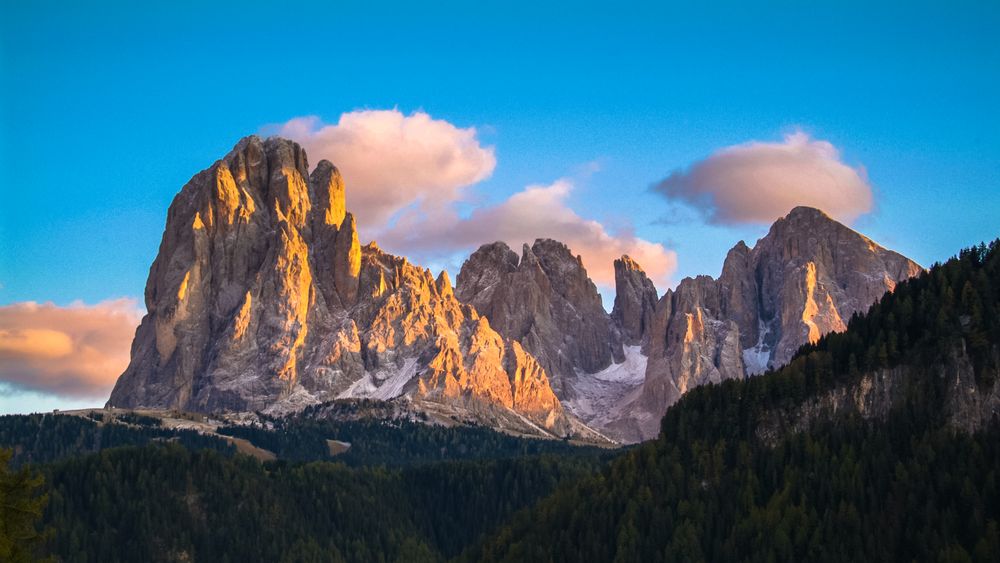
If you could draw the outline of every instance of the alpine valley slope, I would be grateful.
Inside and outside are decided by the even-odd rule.
[[[457,278],[456,293],[459,299],[476,307],[500,333],[519,342],[543,364],[563,405],[589,425],[620,441],[633,442],[655,437],[665,410],[691,388],[707,383],[742,378],[784,365],[800,347],[831,331],[842,331],[853,314],[862,312],[898,283],[923,271],[917,263],[880,246],[816,209],[800,206],[773,224],[769,232],[751,249],[741,240],[728,254],[718,280],[705,275],[687,279],[658,299],[656,289],[637,263],[625,255],[615,262],[616,296],[612,314],[605,312],[596,287],[587,275],[580,258],[561,243],[543,239],[523,248],[520,258],[502,242],[482,246],[467,260]]]
[[[517,341],[499,335],[474,308],[457,301],[446,273],[434,278],[431,272],[380,250],[375,243],[360,246],[354,217],[346,211],[343,179],[332,163],[320,161],[310,176],[306,153],[298,144],[281,138],[243,138],[229,154],[192,178],[171,203],[159,252],[151,267],[145,293],[146,313],[133,341],[130,365],[117,381],[108,406],[179,409],[202,412],[241,411],[289,412],[336,398],[402,399],[415,409],[443,419],[471,420],[505,430],[533,435],[602,439],[562,408],[542,366]]]

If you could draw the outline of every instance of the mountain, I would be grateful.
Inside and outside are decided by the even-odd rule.
[[[558,241],[539,240],[523,249],[521,259],[503,243],[485,244],[466,261],[457,279],[456,294],[461,301],[473,305],[502,335],[520,342],[536,356],[552,377],[554,392],[569,410],[593,427],[621,441],[632,442],[655,437],[662,414],[686,392],[699,385],[756,374],[785,364],[798,348],[831,331],[843,331],[850,316],[863,311],[898,283],[923,271],[917,263],[882,247],[816,209],[799,206],[773,224],[768,233],[751,249],[742,241],[729,251],[718,280],[705,275],[686,279],[658,300],[656,288],[636,262],[627,256],[615,261],[616,295],[613,311],[608,315],[579,258]]]
[[[898,285],[864,313],[851,317],[844,332],[827,334],[801,348],[784,367],[749,379],[732,379],[691,389],[663,417],[658,438],[619,451],[577,447],[563,441],[526,439],[475,427],[426,425],[368,414],[399,405],[363,399],[318,406],[291,417],[231,415],[239,424],[222,426],[215,416],[193,417],[186,422],[216,426],[213,435],[200,435],[165,410],[157,418],[120,410],[0,417],[0,442],[21,466],[22,481],[40,471],[49,507],[37,512],[47,540],[37,556],[76,561],[541,561],[546,562],[603,561],[999,561],[1000,551],[1000,241],[981,246]],[[279,461],[261,461],[242,455],[224,438],[241,439],[278,456]],[[349,422],[313,414],[344,409],[362,417]]]
[[[146,314],[136,332],[129,365],[116,384],[107,405],[118,407],[173,408],[199,412],[230,411],[287,412],[337,398],[403,399],[440,421],[471,420],[516,432],[549,436],[594,436],[591,431],[565,412],[551,387],[543,366],[515,340],[500,336],[474,308],[457,301],[446,273],[433,277],[430,271],[381,250],[373,243],[361,247],[353,215],[346,211],[344,182],[334,165],[321,160],[310,176],[306,153],[294,141],[250,137],[241,140],[229,154],[192,178],[171,203],[159,252],[151,267],[145,293]]]
[[[924,271],[917,263],[880,245],[813,208],[798,207],[772,225],[768,233],[751,249],[741,241],[728,252],[719,279],[702,276],[685,279],[658,302],[649,337],[649,360],[643,388],[626,418],[615,423],[626,432],[637,430],[642,438],[654,437],[666,408],[695,386],[757,374],[786,364],[802,345],[814,342],[827,332],[843,331],[852,315],[863,311],[898,283]]]
[[[500,333],[519,342],[536,357],[549,374],[556,392],[566,390],[577,370],[592,373],[624,360],[621,338],[611,318],[605,310],[595,284],[588,276],[579,256],[574,256],[566,245],[550,239],[538,239],[531,246],[524,244],[520,258],[503,241],[483,245],[465,261],[456,279],[456,294],[460,301],[469,304],[490,320],[491,325]]]
[[[986,562],[1000,559],[1000,382],[1000,240],[987,247],[972,248],[887,292],[867,313],[848,319],[845,332],[828,334],[803,347],[782,369],[756,377],[702,386],[685,394],[663,417],[658,438],[628,451],[602,471],[558,491],[521,514],[461,558],[465,561],[953,561]]]
[[[742,378],[786,363],[800,346],[845,326],[845,321],[922,268],[814,209],[799,207],[777,222],[752,249],[741,241],[727,255],[720,278],[688,278],[661,297],[639,265],[626,255],[615,261],[616,299],[609,315],[579,256],[557,240],[539,239],[518,254],[501,242],[484,245],[464,262],[453,289],[445,271],[438,275],[380,249],[374,242],[361,246],[354,217],[347,210],[344,180],[332,163],[320,161],[310,175],[306,153],[291,140],[247,137],[226,156],[190,180],[172,202],[159,252],[150,270],[145,296],[147,312],[133,342],[131,362],[112,392],[108,405],[208,412],[261,411],[279,414],[340,398],[398,400],[440,422],[471,421],[518,433],[604,439],[591,428],[622,442],[652,438],[665,409],[698,384]]]
[[[633,269],[624,276],[634,281],[640,302],[634,306],[628,305],[631,294],[620,284],[615,314],[631,321],[633,313],[640,315],[631,324],[621,325],[605,310],[595,284],[589,277],[579,255],[575,257],[565,244],[549,239],[538,239],[531,245],[524,244],[520,258],[503,241],[483,245],[465,261],[456,279],[456,294],[460,301],[471,305],[489,320],[492,327],[506,337],[522,343],[526,350],[536,357],[550,375],[553,390],[567,409],[587,424],[618,440],[630,440],[631,436],[616,432],[610,425],[618,419],[608,417],[615,407],[624,405],[640,384],[645,372],[645,360],[639,341],[623,327],[643,327],[642,308],[655,300],[655,289],[635,263],[624,256],[622,263]]]
[[[644,345],[653,324],[658,296],[655,286],[642,269],[640,265],[628,256],[624,255],[614,262],[616,294],[611,315],[621,332],[625,345]]]

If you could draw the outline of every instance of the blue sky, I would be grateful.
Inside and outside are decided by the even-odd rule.
[[[1000,236],[1000,40],[1000,5],[996,2],[941,2],[718,3],[709,8],[669,2],[559,5],[544,3],[304,3],[293,8],[275,3],[91,3],[5,2],[0,20],[0,306],[21,302],[88,303],[141,295],[173,195],[194,174],[228,151],[240,137],[297,117],[314,115],[331,124],[347,111],[396,108],[407,116],[418,110],[462,128],[475,127],[480,144],[495,148],[496,166],[489,178],[468,188],[476,205],[497,204],[529,185],[575,178],[567,204],[580,216],[676,251],[677,267],[670,280],[702,273],[717,275],[726,250],[741,238],[751,243],[766,232],[766,224],[715,224],[650,190],[651,185],[727,147],[754,141],[776,143],[796,130],[833,145],[843,163],[867,174],[875,205],[852,225],[881,243],[928,265],[970,244]],[[0,397],[0,409],[41,403],[14,392]]]

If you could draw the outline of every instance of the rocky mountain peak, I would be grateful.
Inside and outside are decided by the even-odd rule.
[[[797,221],[836,221],[820,209],[808,206],[796,206],[783,218],[777,219],[780,221],[785,220],[794,222]]]
[[[454,291],[447,271],[442,270],[439,274],[435,281],[435,285],[438,292],[441,296],[454,296]]]
[[[622,361],[623,353],[619,334],[602,304],[597,288],[589,278],[579,256],[574,256],[565,244],[549,239],[538,239],[531,245],[523,244],[520,259],[505,243],[497,242],[481,246],[464,263],[457,277],[456,294],[460,300],[473,306],[500,333],[519,342],[536,357],[549,374],[557,393],[563,393],[565,380],[574,377],[577,371],[593,373],[607,367],[614,361]]]
[[[801,345],[827,332],[845,330],[847,321],[853,313],[862,311],[901,281],[923,271],[918,264],[895,252],[885,249],[868,238],[815,209],[799,207],[775,223],[767,235],[756,244],[749,258],[757,286],[758,304],[758,321],[763,328],[756,345],[759,350],[768,349],[768,367],[777,367],[786,362]]]
[[[643,344],[652,323],[658,297],[656,288],[637,262],[628,256],[624,255],[614,262],[616,295],[611,315],[621,329],[623,338],[627,344]]]
[[[319,162],[310,177],[310,184],[315,189],[312,198],[316,207],[320,212],[317,216],[317,221],[327,225],[332,225],[339,228],[345,219],[346,213],[346,204],[344,183],[339,171],[332,163],[324,159]]]
[[[532,254],[536,257],[541,267],[552,285],[554,290],[576,307],[586,309],[590,312],[599,310],[604,313],[602,301],[596,286],[589,277],[583,265],[582,258],[578,255],[574,255],[564,243],[550,239],[537,239],[531,247]]]
[[[844,330],[850,316],[867,308],[899,282],[923,271],[917,263],[882,247],[819,210],[800,206],[774,223],[767,234],[752,249],[740,240],[728,253],[718,280],[705,276],[685,279],[659,302],[652,324],[647,375],[636,411],[644,414],[635,419],[643,437],[654,436],[657,430],[654,423],[668,406],[694,385],[755,374],[785,364],[799,347],[829,332]]]
[[[552,390],[546,371],[521,345],[497,333],[473,308],[458,301],[445,272],[435,279],[429,271],[381,250],[376,244],[360,245],[354,216],[346,210],[344,181],[334,164],[321,160],[310,175],[305,150],[287,139],[250,137],[241,140],[228,155],[191,179],[171,203],[161,244],[145,289],[147,312],[135,336],[130,364],[118,381],[108,403],[113,406],[171,408],[206,412],[263,410],[280,413],[340,397],[401,399],[437,417],[467,419],[531,434],[594,435],[565,412]]]

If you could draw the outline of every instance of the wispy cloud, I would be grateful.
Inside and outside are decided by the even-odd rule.
[[[0,383],[7,392],[34,391],[65,397],[100,399],[106,398],[117,378],[127,368],[131,341],[142,314],[134,299],[118,299],[91,305],[77,303],[64,307],[48,303],[23,302],[0,307]]]
[[[770,223],[800,204],[815,207],[842,221],[852,222],[861,215],[870,212],[873,206],[873,194],[864,167],[851,167],[841,161],[839,152],[830,142],[812,139],[805,133],[797,132],[786,136],[782,142],[751,142],[724,148],[684,170],[678,170],[653,186],[653,190],[672,200],[683,202],[699,210],[709,222],[719,224]]]

